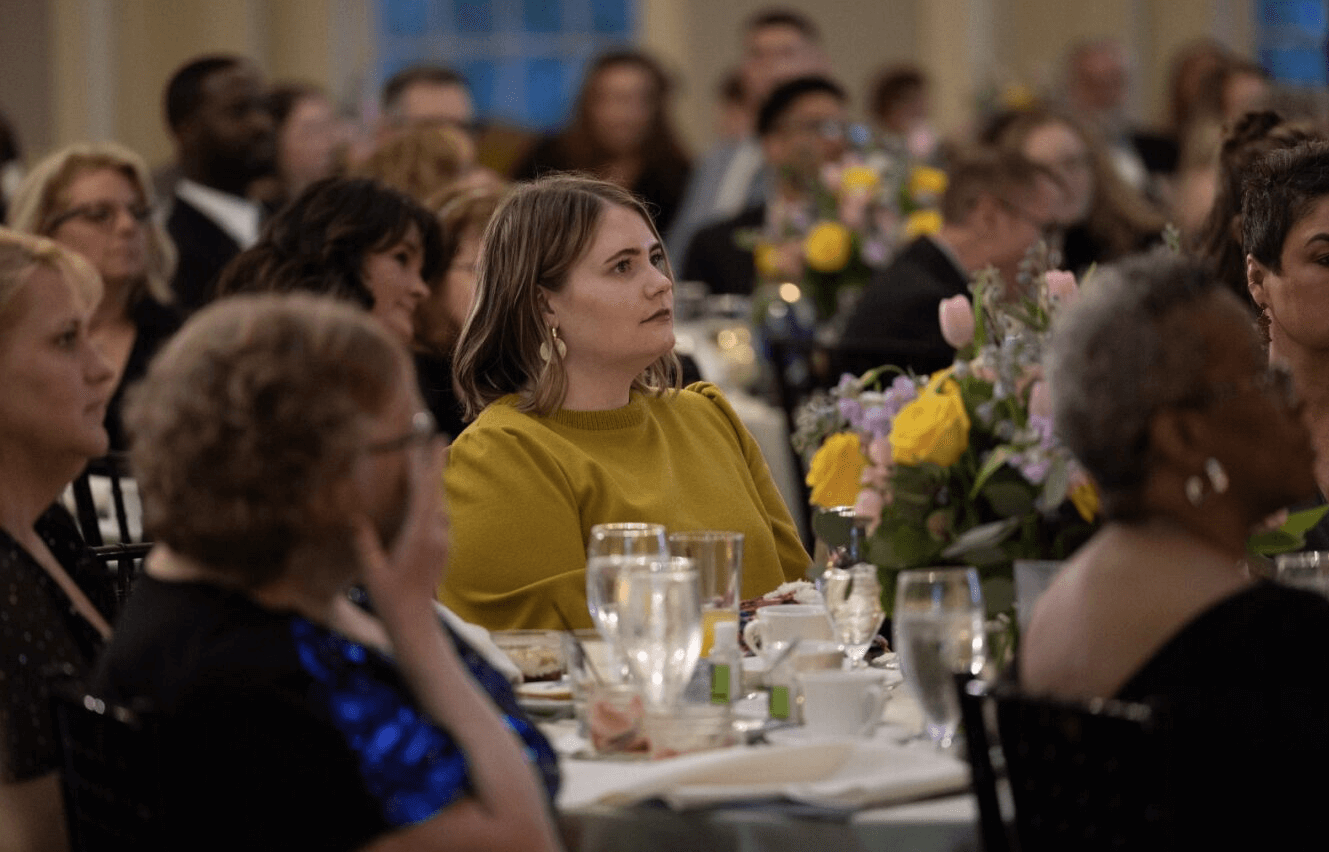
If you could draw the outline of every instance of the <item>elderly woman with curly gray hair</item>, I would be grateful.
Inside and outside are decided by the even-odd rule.
[[[1169,735],[1178,772],[1174,818],[1193,848],[1237,848],[1308,827],[1329,792],[1322,770],[1329,762],[1329,603],[1318,595],[1251,579],[1244,567],[1248,534],[1264,517],[1314,492],[1313,456],[1301,408],[1284,373],[1269,368],[1247,312],[1214,273],[1197,262],[1162,250],[1109,267],[1058,322],[1048,366],[1057,430],[1099,486],[1108,523],[1069,561],[1037,606],[1020,648],[1020,680],[1025,690],[1071,698],[1110,697],[1166,704],[1173,722]]]

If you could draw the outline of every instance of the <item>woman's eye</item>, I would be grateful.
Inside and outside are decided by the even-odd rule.
[[[70,349],[74,348],[78,340],[78,334],[76,329],[71,329],[60,332],[56,337],[55,342],[58,347],[65,349]]]
[[[665,254],[661,252],[651,255],[651,264],[658,269],[662,269],[665,264]]]
[[[628,273],[631,269],[631,259],[624,258],[615,265],[615,270],[620,273]]]

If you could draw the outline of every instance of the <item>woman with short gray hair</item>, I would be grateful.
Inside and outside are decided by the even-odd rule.
[[[1038,604],[1020,646],[1020,684],[1031,692],[1078,699],[1104,697],[1164,703],[1170,711],[1177,835],[1196,848],[1238,848],[1308,828],[1329,788],[1320,780],[1308,782],[1298,768],[1329,764],[1329,602],[1318,595],[1253,580],[1245,569],[1246,539],[1262,518],[1314,492],[1313,457],[1301,410],[1284,373],[1270,370],[1249,316],[1239,301],[1201,262],[1160,250],[1105,270],[1056,324],[1048,366],[1057,430],[1101,489],[1107,524],[1071,558]]]

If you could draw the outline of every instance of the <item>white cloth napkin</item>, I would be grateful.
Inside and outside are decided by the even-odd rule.
[[[626,805],[658,797],[677,810],[725,803],[778,798],[834,808],[858,808],[908,800],[965,789],[970,781],[965,763],[936,751],[927,743],[901,747],[888,739],[869,740],[826,740],[787,745],[738,747],[652,762],[626,763],[564,760],[564,784],[558,806],[569,809],[594,805]]]

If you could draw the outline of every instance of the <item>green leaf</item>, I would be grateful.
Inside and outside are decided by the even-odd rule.
[[[978,495],[980,490],[990,477],[1005,464],[1010,455],[1009,447],[1002,446],[993,451],[981,467],[969,492],[969,499],[974,500]]]
[[[1316,525],[1329,511],[1329,504],[1299,511],[1291,514],[1279,529],[1257,532],[1248,537],[1247,548],[1249,553],[1266,556],[1273,556],[1298,550],[1304,546],[1306,532]]]
[[[1286,521],[1279,528],[1293,535],[1302,536],[1321,521],[1324,516],[1329,512],[1329,504],[1322,506],[1313,507],[1290,514]]]
[[[995,513],[1005,518],[1019,520],[1018,516],[1022,516],[1033,510],[1034,498],[1030,486],[1023,482],[1007,481],[992,481],[982,492]]]
[[[824,542],[831,548],[847,546],[850,539],[850,531],[853,527],[854,519],[852,512],[844,513],[828,509],[820,509],[814,513],[812,521],[814,533],[818,539]]]
[[[1008,517],[1001,520],[975,526],[958,537],[942,551],[941,556],[948,559],[961,557],[971,552],[998,545],[1013,533],[1019,526],[1021,521],[1020,517]]]

